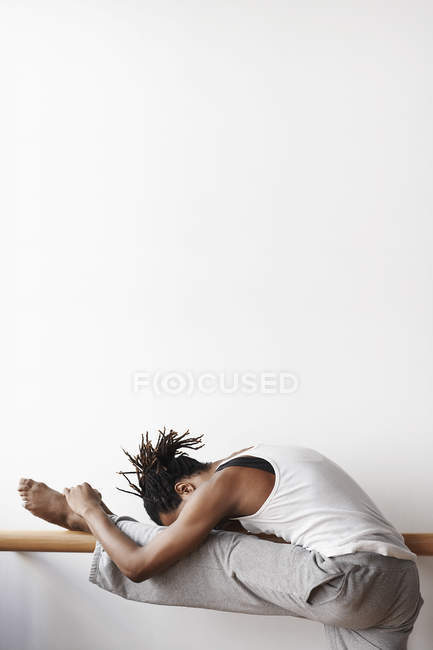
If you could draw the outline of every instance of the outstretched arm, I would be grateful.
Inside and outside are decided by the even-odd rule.
[[[83,516],[93,534],[122,573],[135,582],[141,582],[166,569],[197,548],[207,537],[210,531],[223,519],[235,510],[233,479],[220,473],[196,489],[182,509],[178,518],[170,526],[166,527],[145,546],[139,546],[121,531],[107,515],[102,508],[99,494],[87,483],[69,489],[65,488],[65,494],[71,508]]]

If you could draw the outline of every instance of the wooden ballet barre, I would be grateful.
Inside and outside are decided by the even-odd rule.
[[[70,552],[93,553],[96,541],[93,535],[84,532],[64,530],[38,530],[34,531],[18,530],[8,531],[0,530],[0,551],[56,552]],[[411,551],[421,556],[433,556],[433,533],[408,533],[403,535],[406,544]]]
[[[93,535],[85,532],[64,530],[36,530],[32,531],[20,530],[14,530],[10,531],[0,530],[0,551],[21,551],[44,552],[70,552],[93,553],[96,541]]]
[[[403,533],[404,540],[409,549],[417,555],[424,556],[429,556],[433,555],[433,533]]]

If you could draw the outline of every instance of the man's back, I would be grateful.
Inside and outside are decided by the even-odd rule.
[[[361,551],[368,551],[404,559],[416,560],[416,555],[408,549],[402,536],[384,516],[363,489],[337,464],[322,454],[312,449],[298,446],[260,443],[231,457],[250,455],[262,458],[271,463],[275,473],[275,481],[273,489],[259,510],[252,515],[229,518],[239,521],[247,531],[255,534],[266,533],[312,550],[316,550],[329,557]]]

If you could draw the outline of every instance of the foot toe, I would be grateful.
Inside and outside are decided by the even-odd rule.
[[[31,479],[29,478],[20,478],[18,488],[19,486],[19,489],[27,488],[31,487],[31,485],[35,482]]]

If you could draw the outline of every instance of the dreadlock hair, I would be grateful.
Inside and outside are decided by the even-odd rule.
[[[158,514],[172,511],[181,503],[182,499],[175,491],[174,486],[179,479],[188,477],[211,468],[212,462],[201,462],[178,450],[182,448],[199,449],[205,445],[200,444],[203,434],[197,437],[187,437],[189,430],[181,435],[171,429],[167,435],[165,427],[163,431],[158,430],[159,436],[155,447],[153,447],[146,430],[146,441],[142,433],[138,454],[134,456],[122,449],[136,469],[132,471],[122,471],[116,472],[126,478],[130,486],[135,491],[117,489],[140,497],[148,514],[153,521],[159,525],[163,525]],[[138,485],[134,485],[128,477],[127,474],[136,474]]]

